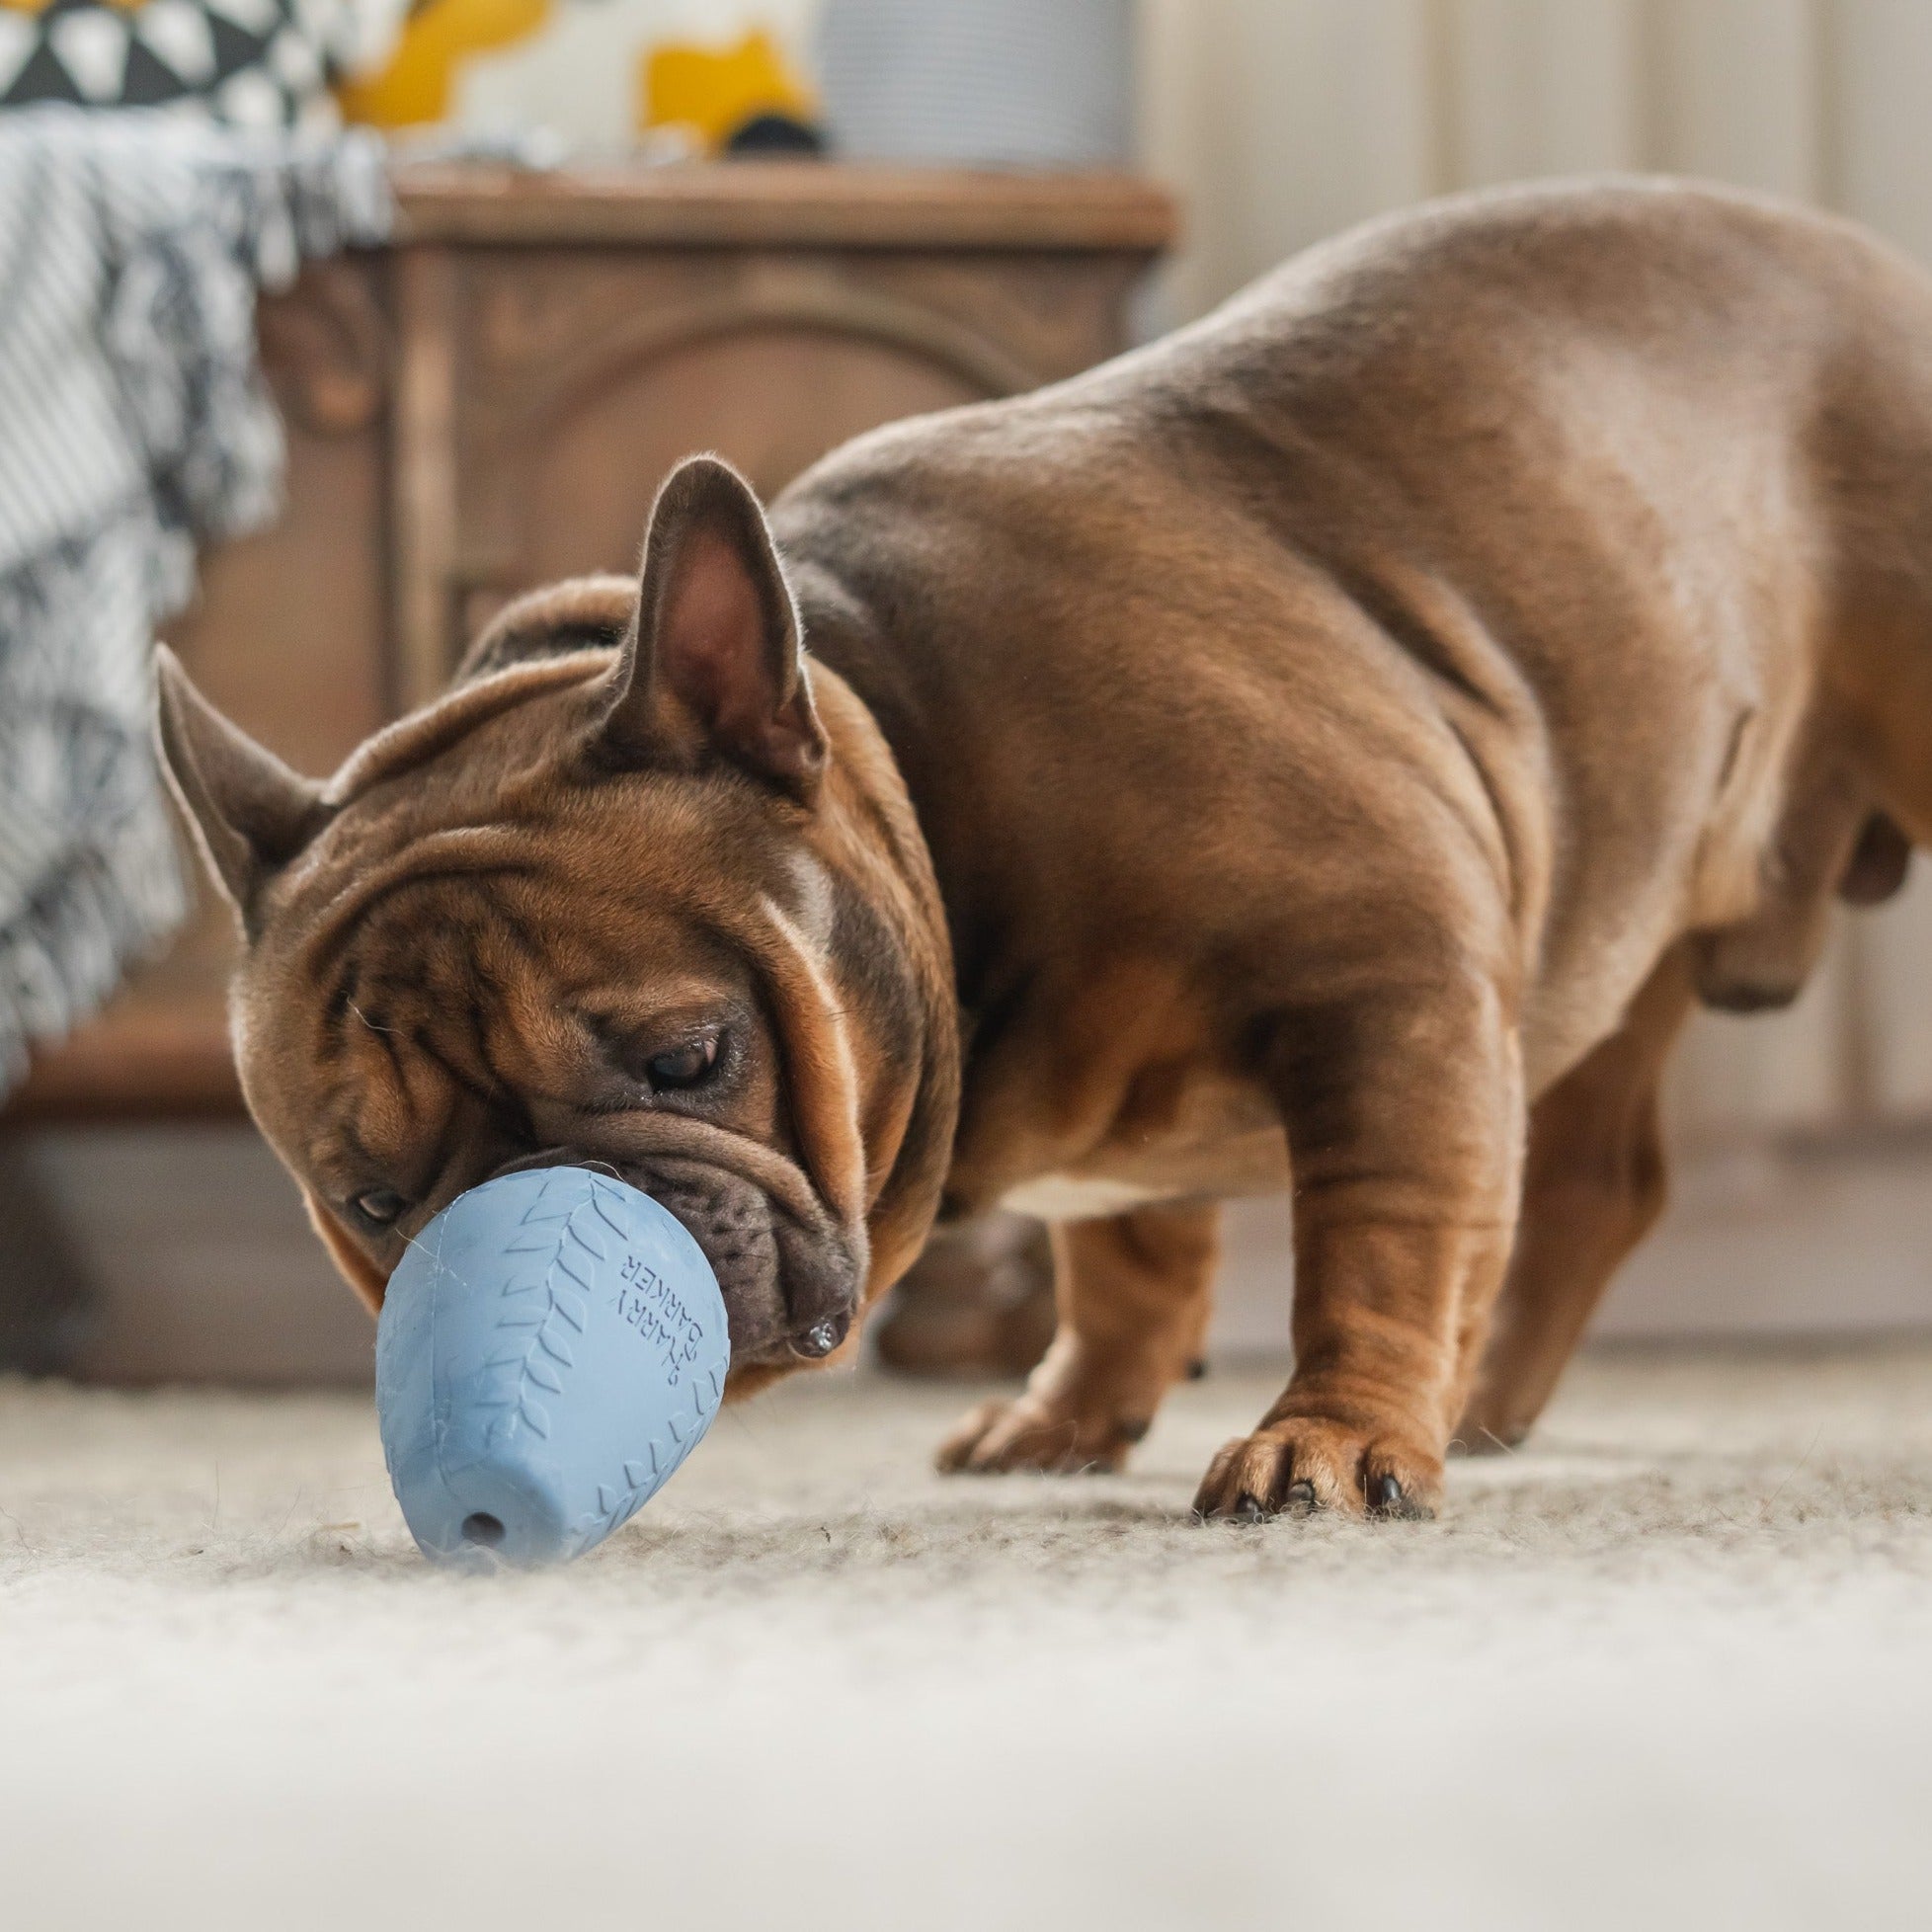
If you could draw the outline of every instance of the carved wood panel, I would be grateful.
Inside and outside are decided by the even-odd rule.
[[[714,448],[738,463],[767,495],[850,435],[906,415],[1015,392],[1086,367],[1119,346],[1135,263],[1114,257],[894,254],[863,251],[625,253],[546,251],[458,253],[404,284],[406,340],[421,340],[417,411],[453,411],[453,460],[445,476],[411,463],[399,489],[421,512],[405,547],[397,613],[414,689],[431,689],[477,625],[509,595],[566,573],[631,566],[654,490],[672,463],[695,448]]]

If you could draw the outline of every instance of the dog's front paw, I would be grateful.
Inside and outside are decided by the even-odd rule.
[[[1323,1508],[1386,1517],[1425,1520],[1433,1515],[1442,1481],[1441,1461],[1404,1432],[1376,1430],[1318,1416],[1290,1416],[1266,1424],[1250,1435],[1231,1441],[1214,1458],[1193,1504],[1197,1517],[1252,1521],[1287,1512],[1304,1513]]]
[[[1111,1472],[1120,1469],[1130,1448],[1147,1433],[1148,1420],[1121,1416],[1111,1408],[1085,1409],[1067,1398],[1046,1399],[1028,1392],[1014,1399],[990,1400],[970,1411],[939,1448],[935,1461],[941,1472],[984,1474],[1028,1470],[1053,1473]]]

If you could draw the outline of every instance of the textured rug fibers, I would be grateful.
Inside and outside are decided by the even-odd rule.
[[[610,1544],[560,1574],[471,1582],[427,1571],[386,1493],[371,1416],[360,1400],[0,1386],[0,1926],[40,1927],[1920,1927],[1932,1922],[1932,1342],[1774,1354],[1622,1353],[1585,1359],[1531,1448],[1456,1470],[1437,1523],[1192,1526],[1185,1507],[1211,1449],[1266,1406],[1273,1379],[1244,1368],[1180,1391],[1125,1478],[955,1480],[927,1474],[928,1451],[968,1393],[848,1375],[798,1383],[725,1416],[671,1489]]]

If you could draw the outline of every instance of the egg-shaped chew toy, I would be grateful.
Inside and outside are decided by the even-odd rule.
[[[500,1176],[461,1195],[421,1230],[389,1282],[376,1335],[376,1407],[386,1463],[405,1520],[420,1548],[434,1562],[476,1570],[555,1564],[583,1554],[623,1523],[672,1477],[708,1426],[721,1401],[730,1351],[723,1299],[710,1264],[684,1227],[653,1198],[614,1177],[578,1167],[546,1167]]]

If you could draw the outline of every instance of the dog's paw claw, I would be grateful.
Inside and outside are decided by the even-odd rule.
[[[1369,1428],[1317,1415],[1282,1417],[1225,1446],[1212,1463],[1194,1501],[1196,1518],[1252,1522],[1283,1513],[1305,1516],[1328,1510],[1393,1519],[1423,1520],[1433,1513],[1428,1503],[1440,1482],[1440,1465],[1403,1428]]]
[[[1432,1520],[1435,1510],[1411,1497],[1398,1479],[1392,1475],[1385,1474],[1371,1484],[1368,1508],[1372,1515],[1396,1520],[1414,1521]]]

